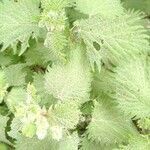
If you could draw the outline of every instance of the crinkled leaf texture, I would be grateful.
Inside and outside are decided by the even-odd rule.
[[[61,62],[65,61],[64,47],[65,49],[67,46],[67,42],[68,42],[66,37],[64,33],[62,33],[59,31],[56,32],[52,33],[48,33],[46,39],[44,43],[45,46],[49,48],[49,50],[54,57],[57,61],[61,61]]]
[[[48,93],[53,95],[54,97],[59,99],[62,100],[74,99],[75,100],[83,100],[88,99],[90,90],[90,87],[91,77],[88,63],[85,61],[84,57],[81,52],[82,50],[83,49],[75,48],[77,49],[73,49],[71,56],[70,62],[68,64],[64,65],[55,65],[51,68],[48,68],[48,71],[45,76],[45,87]]]
[[[18,40],[19,41],[21,42],[21,49],[19,54],[21,55],[29,46],[28,41],[31,36],[36,37],[38,36],[39,32],[38,21],[38,17],[40,13],[39,6],[39,0],[19,0],[18,2],[14,2],[14,0],[2,0],[4,1],[0,2],[0,33],[1,31],[0,38],[0,44],[3,44],[2,51],[4,51],[7,47],[12,46],[14,50],[15,54],[16,53]]]
[[[134,56],[140,53],[145,53],[147,52],[149,48],[149,44],[147,40],[149,37],[146,33],[146,29],[142,25],[140,22],[141,18],[139,14],[135,12],[127,12],[129,13],[113,18],[109,19],[101,16],[102,15],[95,15],[88,19],[79,21],[76,24],[78,28],[80,37],[83,38],[87,48],[87,53],[91,52],[90,53],[90,56],[89,54],[90,59],[96,62],[97,66],[101,66],[98,64],[100,64],[97,57],[101,58],[102,57],[103,62],[107,62],[108,60],[112,63],[116,65],[117,64],[121,61],[125,59],[129,58],[129,56]],[[99,49],[93,44],[96,43],[99,45]]]
[[[92,118],[91,122],[87,128],[88,128],[87,133],[88,131],[88,136],[89,138],[94,140],[103,144],[111,144],[118,143],[127,142],[130,135],[134,135],[135,136],[137,134],[135,129],[130,120],[125,118],[122,113],[119,112],[114,104],[114,103],[108,96],[102,95],[99,101],[95,101],[94,109],[93,111]]]
[[[150,117],[150,74],[148,65],[145,57],[137,57],[136,59],[128,60],[130,61],[124,63],[119,67],[113,70],[116,72],[115,78],[114,80],[112,79],[114,82],[114,85],[116,85],[116,99],[119,105],[119,109],[121,109],[122,110],[132,118],[133,117],[139,118]]]
[[[15,111],[15,105],[16,107],[19,103],[23,103],[27,98],[27,95],[25,89],[24,89],[20,87],[16,87],[12,89],[7,96],[7,99],[5,101],[10,111],[13,112]]]
[[[78,107],[78,102],[74,101],[72,101],[68,100],[70,101],[61,102],[57,103],[54,108],[50,114],[52,113],[52,117],[54,117],[53,119],[60,124],[60,126],[64,127],[66,129],[71,129],[75,128],[75,127],[78,123],[80,114],[79,105]],[[53,122],[52,123],[53,125]]]
[[[38,43],[30,47],[26,53],[25,54],[25,58],[26,64],[30,66],[35,65],[41,65],[43,66],[47,64],[47,62],[50,62],[48,61],[53,60],[52,55],[53,54],[51,54],[49,49],[45,47],[44,46],[42,42],[38,42]]]
[[[97,94],[103,91],[104,93],[109,95],[109,96],[114,98],[118,105],[117,107],[123,112],[130,118],[135,118],[135,119],[139,118],[143,118],[144,119],[145,117],[149,118],[150,116],[150,99],[149,101],[150,94],[149,96],[150,90],[150,80],[149,63],[149,59],[147,60],[145,56],[140,56],[140,55],[135,58],[130,59],[129,58],[127,62],[123,61],[119,66],[112,69],[112,71],[103,68],[101,72],[101,74],[96,74],[95,77],[93,84],[92,84],[96,94]]]
[[[4,69],[4,74],[5,72],[6,79],[10,87],[11,86],[18,86],[25,85],[25,78],[27,74],[26,70],[25,69],[26,64],[18,64],[20,63],[12,65],[11,65],[8,67]]]
[[[39,73],[38,75],[37,72],[34,76],[34,79],[33,84],[35,87],[37,91],[37,94],[41,97],[42,101],[39,103],[43,105],[41,106],[45,105],[43,106],[49,107],[53,104],[55,104],[57,102],[55,98],[53,96],[46,92],[44,82],[44,75]]]
[[[127,11],[123,8],[120,0],[0,0],[0,91],[0,142],[7,144],[16,150],[112,150],[116,149],[129,150],[150,150],[150,141],[149,137],[150,129],[150,60],[148,54],[150,50],[147,31],[144,26],[148,26],[142,12]],[[141,8],[143,11],[146,7],[144,0],[143,3],[145,8]],[[133,0],[129,3],[136,2]]]

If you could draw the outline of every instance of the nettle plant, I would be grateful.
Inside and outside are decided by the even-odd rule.
[[[127,10],[124,6],[132,8],[132,3],[127,2],[123,5],[119,0],[0,0],[0,106],[0,150],[6,149],[27,150],[120,150],[150,150],[150,60],[149,55],[150,49],[149,45],[148,22],[148,9],[144,13],[139,11]],[[149,0],[143,5],[147,8],[150,4]],[[141,4],[138,2],[139,6],[144,10]]]

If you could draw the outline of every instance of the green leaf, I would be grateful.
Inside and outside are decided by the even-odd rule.
[[[66,7],[66,15],[68,18],[69,23],[72,25],[73,22],[77,20],[86,19],[88,18],[88,15],[82,13],[78,10],[68,7],[67,9]]]
[[[27,138],[22,136],[22,137],[19,138],[16,142],[16,147],[15,145],[16,150],[22,150],[22,148],[25,150],[36,150],[34,149],[39,150],[47,150],[51,149],[52,150],[56,150],[57,146],[56,148],[57,144],[55,140],[54,142],[51,138],[52,137],[47,137],[47,138],[43,140],[39,140],[36,138],[35,137],[31,138]]]
[[[4,116],[8,114],[8,109],[6,105],[0,105],[0,115],[3,115]]]
[[[56,123],[60,124],[60,126],[64,127],[66,129],[71,129],[75,128],[75,127],[77,124],[79,120],[80,114],[81,114],[79,108],[78,102],[69,100],[69,101],[62,102],[58,102],[55,106],[54,109],[49,112],[51,116],[51,113],[53,118],[56,122]],[[52,124],[55,123],[55,121],[54,123],[52,119]]]
[[[150,92],[149,73],[148,75],[149,68],[147,64],[146,59],[145,57],[137,57],[137,58],[129,60],[125,62],[120,66],[113,70],[117,73],[116,74],[113,81],[113,78],[112,79],[113,82],[116,87],[116,96],[115,96],[119,106],[118,107],[118,108],[131,117],[141,118],[150,117],[150,102],[149,100],[150,96]]]
[[[55,58],[56,60],[61,61],[65,61],[65,56],[64,49],[67,45],[68,44],[67,37],[65,32],[66,24],[66,16],[64,7],[65,8],[71,2],[68,0],[63,0],[65,1],[57,0],[42,0],[41,5],[42,3],[43,11],[44,12],[42,12],[39,24],[40,27],[46,27],[47,31],[46,40],[45,38],[44,45],[48,48],[49,48],[52,54]]]
[[[116,145],[106,145],[90,140],[89,140],[86,136],[82,138],[81,141],[81,150],[111,150],[116,147],[114,146]]]
[[[19,131],[20,131],[22,124],[22,123],[18,118],[14,118],[11,123],[10,128],[11,126],[11,129],[8,133],[8,135],[14,139],[18,140],[19,139],[21,135]]]
[[[111,17],[109,18],[115,17],[121,14],[123,14],[123,7],[121,5],[120,0],[104,0],[106,1],[100,0],[93,0],[95,1],[87,0],[76,0],[77,8],[75,8],[86,14],[89,14],[89,16],[96,15],[94,14],[99,14],[105,17]]]
[[[45,86],[44,83],[45,79],[44,81],[44,75],[40,73],[39,74],[35,73],[33,78],[34,78],[33,84],[35,87],[37,91],[37,96],[38,94],[41,98],[43,100],[39,103],[43,106],[46,106],[48,109],[53,103],[54,105],[57,101],[53,96],[46,92]]]
[[[123,3],[125,7],[125,8],[130,9],[140,10],[146,12],[148,14],[150,14],[150,1],[148,0],[121,0],[125,3]]]
[[[95,63],[98,68],[99,73],[101,71],[101,67],[102,63],[101,65],[102,57],[102,56],[99,50],[98,52],[95,48],[96,47],[92,47],[94,46],[89,43],[87,42],[89,41],[86,42],[87,46],[87,56],[89,60],[91,67],[94,72],[95,68]]]
[[[38,94],[46,94],[44,83],[44,74],[40,73],[35,73],[33,79],[34,77],[33,84],[34,85],[36,89]]]
[[[53,140],[50,134],[44,139],[43,140],[39,140],[36,138],[35,137],[31,138],[27,138],[21,135],[19,131],[21,127],[21,122],[15,118],[16,119],[13,119],[11,126],[11,130],[8,135],[16,139],[16,150],[22,150],[22,146],[24,149],[25,150],[36,150],[34,149],[43,150],[49,150],[49,147],[52,150],[78,150],[78,146],[79,140],[77,133],[75,131],[73,134],[69,135],[65,135],[63,139],[62,138],[59,142],[54,140]]]
[[[24,102],[27,98],[26,90],[22,88],[18,88],[20,87],[16,88],[13,88],[9,93],[5,101],[10,111],[14,112],[15,110],[15,106],[17,106],[19,104]]]
[[[88,101],[84,103],[83,103],[81,107],[80,108],[81,112],[83,113],[81,114],[87,115],[91,115],[93,110],[93,101]]]
[[[43,46],[45,45],[41,42],[39,42],[33,46],[32,45],[29,49],[25,54],[25,60],[27,64],[27,65],[31,66],[32,65],[43,65],[43,66],[47,64],[48,60],[49,61],[54,59],[52,58],[50,50],[47,48]]]
[[[35,38],[38,36],[39,29],[38,26],[38,17],[40,12],[39,7],[39,0],[23,0],[16,2],[15,2],[12,0],[5,0],[1,2],[0,3],[0,19],[1,17],[0,24],[0,33],[1,31],[0,38],[0,44],[3,44],[2,51],[4,51],[7,47],[12,46],[15,54],[16,52],[18,41],[22,42],[21,43],[21,47],[19,55],[21,55],[29,46],[28,41],[31,36]]]
[[[76,133],[68,136],[67,136],[59,142],[52,140],[51,136],[49,136],[45,139],[43,140],[39,140],[35,138],[27,138],[23,137],[19,139],[16,143],[16,150],[22,150],[22,146],[24,150],[36,150],[34,149],[41,150],[78,150],[78,137]]]
[[[58,150],[78,150],[78,146],[79,140],[78,134],[76,132],[72,134],[68,136],[67,136],[63,139],[61,140],[63,141],[60,141]]]
[[[7,92],[8,85],[6,79],[6,77],[3,70],[0,69],[0,104],[2,102]]]
[[[102,94],[105,95],[103,94],[110,96],[110,97],[114,97],[115,89],[115,84],[111,83],[114,81],[112,79],[114,78],[114,74],[112,73],[113,72],[104,67],[103,66],[100,73],[96,72],[95,71],[94,77],[94,81],[93,79],[92,85],[93,91],[95,96],[98,96]]]
[[[94,140],[103,144],[113,144],[118,143],[127,142],[127,141],[131,134],[132,135],[136,136],[137,133],[131,122],[127,119],[118,111],[112,100],[108,97],[104,99],[100,99],[99,102],[96,102],[95,100],[95,107],[93,111],[92,120],[88,127],[86,128],[88,128],[87,133],[88,131],[88,137],[93,140]]]
[[[88,19],[77,22],[76,25],[78,28],[79,35],[84,41],[86,45],[88,54],[90,50],[90,60],[92,56],[92,58],[97,64],[97,66],[100,66],[98,61],[97,60],[102,58],[103,62],[107,62],[109,60],[112,64],[117,64],[121,61],[126,59],[129,57],[136,55],[140,53],[145,53],[149,48],[148,40],[146,40],[150,37],[145,33],[147,32],[141,24],[140,22],[141,20],[141,16],[137,13],[133,12],[129,12],[123,16],[119,16],[115,18],[109,19],[102,17],[99,15],[95,15]],[[99,48],[98,50],[96,46],[95,48],[94,42]]]
[[[90,86],[91,77],[89,69],[88,64],[85,60],[84,56],[81,53],[82,49],[76,48],[77,49],[73,49],[73,50],[70,62],[69,62],[65,65],[55,65],[51,68],[48,68],[48,71],[45,76],[45,87],[48,93],[53,95],[54,97],[59,99],[62,100],[74,99],[75,100],[87,100],[89,96]]]
[[[27,73],[24,69],[26,66],[26,64],[21,64],[17,63],[19,64],[11,65],[8,67],[4,69],[5,74],[7,82],[8,82],[9,86],[18,86],[25,85],[25,78],[27,74]]]
[[[47,10],[51,10],[58,11],[70,5],[73,1],[74,0],[62,0],[64,1],[60,0],[41,0],[42,6],[43,8]]]
[[[65,53],[64,48],[67,47],[67,41],[68,43],[67,38],[63,32],[57,31],[56,33],[56,31],[52,33],[50,32],[48,33],[44,43],[45,46],[48,47],[50,52],[54,59],[55,60],[63,62],[65,62]]]
[[[10,64],[11,64],[12,60],[11,57],[8,56],[3,53],[0,53],[0,66],[6,66]]]
[[[7,125],[7,122],[9,118],[4,116],[0,115],[0,142],[4,142],[4,143],[12,145],[11,144],[7,139],[6,136],[5,129]]]
[[[141,118],[150,117],[150,113],[149,106],[150,108],[149,95],[150,86],[149,83],[149,59],[147,63],[146,60],[145,56],[140,56],[131,59],[127,59],[128,61],[120,63],[121,64],[117,67],[113,68],[112,71],[103,68],[100,74],[96,74],[95,77],[93,84],[94,94],[98,95],[102,92],[109,95],[111,97],[115,98],[115,99],[118,104],[118,109],[119,109],[125,113],[129,118],[133,118],[133,117],[137,118]]]

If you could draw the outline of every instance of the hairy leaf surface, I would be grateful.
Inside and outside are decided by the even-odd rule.
[[[29,46],[28,41],[31,36],[36,37],[38,36],[39,29],[38,26],[38,18],[40,11],[38,7],[39,7],[39,0],[23,0],[16,2],[15,2],[12,0],[5,0],[1,2],[0,3],[0,33],[1,31],[0,38],[0,44],[3,44],[3,46],[1,50],[4,51],[7,47],[12,46],[14,51],[14,53],[16,53],[17,47],[17,43],[20,42],[21,42],[21,44],[20,55],[24,53],[24,52]]]

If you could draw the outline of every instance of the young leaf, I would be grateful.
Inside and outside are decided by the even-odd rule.
[[[44,44],[45,46],[49,48],[52,53],[56,58],[54,58],[60,61],[65,61],[65,58],[64,49],[67,45],[67,36],[65,33],[65,29],[67,24],[66,20],[67,20],[66,16],[65,7],[69,6],[72,2],[69,0],[42,0],[41,3],[43,10],[39,24],[40,27],[46,27],[47,31],[48,31],[46,37]]]

